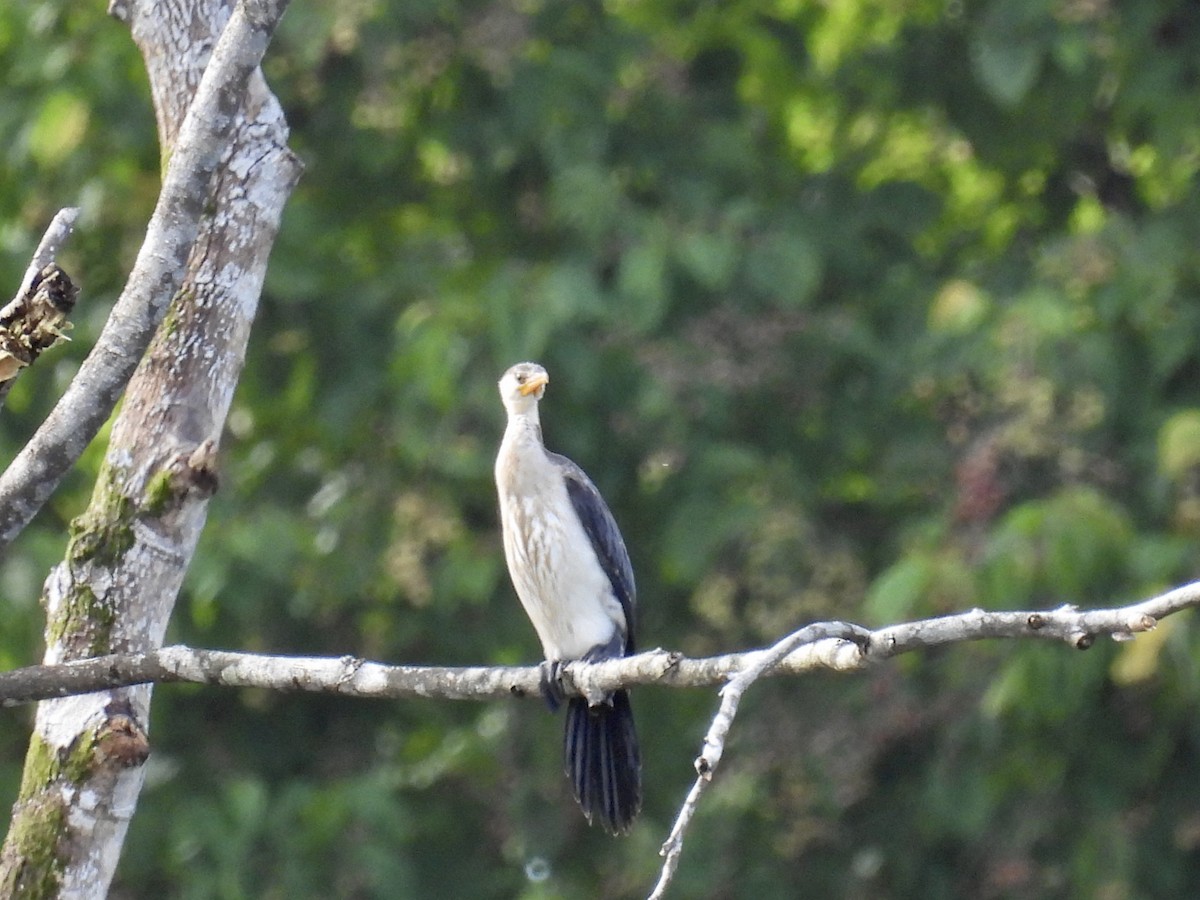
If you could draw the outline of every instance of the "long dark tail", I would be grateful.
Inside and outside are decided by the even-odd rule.
[[[589,822],[596,819],[609,834],[619,834],[628,830],[641,809],[642,797],[640,753],[628,693],[623,690],[612,693],[611,703],[589,707],[586,698],[572,698],[568,704],[564,742],[565,771],[573,786],[576,799]]]

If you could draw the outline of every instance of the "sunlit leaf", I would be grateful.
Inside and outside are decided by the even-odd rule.
[[[1158,435],[1158,465],[1161,472],[1171,478],[1179,479],[1200,463],[1200,409],[1190,409],[1177,412],[1162,425]]]

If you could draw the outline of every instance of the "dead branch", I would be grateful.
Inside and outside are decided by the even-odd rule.
[[[18,298],[27,293],[34,280],[45,267],[56,260],[57,254],[73,231],[80,212],[78,207],[67,207],[60,210],[52,219],[37,247],[28,266],[16,295]]]
[[[0,310],[0,405],[4,401],[21,370],[33,363],[43,351],[66,339],[64,332],[71,327],[67,317],[74,307],[78,288],[55,261],[57,251],[70,235],[79,212],[77,208],[64,208],[55,215],[43,236],[22,279],[21,285],[14,299]]]

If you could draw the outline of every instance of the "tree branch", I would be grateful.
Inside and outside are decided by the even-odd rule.
[[[664,897],[677,869],[686,833],[703,793],[716,772],[742,696],[761,677],[808,672],[817,668],[851,671],[906,653],[946,645],[986,639],[1046,639],[1087,650],[1101,634],[1125,641],[1154,628],[1160,618],[1200,605],[1200,581],[1140,602],[1120,607],[1082,610],[1070,605],[1047,611],[972,611],[873,629],[842,622],[815,623],[802,628],[767,649],[695,659],[662,649],[593,664],[574,662],[562,667],[563,686],[591,698],[619,688],[650,684],[684,687],[723,685],[720,704],[695,763],[698,775],[661,850],[665,862],[650,898]],[[455,667],[387,665],[351,657],[333,658],[274,656],[173,646],[141,653],[113,655],[56,665],[36,666],[0,673],[0,707],[135,684],[180,682],[325,693],[364,698],[397,699],[418,697],[463,700],[492,700],[515,696],[539,696],[540,667]]]
[[[383,664],[349,656],[339,658],[269,655],[193,648],[177,645],[139,653],[109,655],[55,665],[32,666],[0,673],[0,706],[11,707],[32,702],[145,683],[191,683],[295,692],[329,693],[358,698],[390,699],[426,698],[486,701],[522,696],[539,697],[539,667],[450,667]],[[692,660],[670,651],[658,649],[631,657],[596,664],[574,663],[563,667],[563,682],[582,694],[605,685],[664,684],[679,687],[717,686],[755,662],[760,652],[738,653]],[[817,668],[852,669],[860,666],[858,649],[852,644],[834,639],[803,648],[790,656],[773,674],[797,673]]]
[[[29,290],[35,278],[48,264],[55,261],[58,252],[74,229],[80,210],[76,207],[67,207],[60,210],[52,219],[36,249],[28,266],[16,295],[18,299],[24,296]],[[0,317],[5,312],[0,309]]]
[[[1115,640],[1131,640],[1136,634],[1153,629],[1160,618],[1200,604],[1200,582],[1194,582],[1153,598],[1123,607],[1082,611],[1069,605],[1050,611],[1016,612],[988,612],[980,610],[895,625],[867,633],[867,642],[852,648],[861,651],[859,665],[930,647],[991,638],[1040,638],[1064,642],[1079,650],[1091,648],[1097,635],[1107,634]],[[722,700],[695,763],[698,775],[660,852],[664,859],[659,879],[648,900],[661,900],[669,887],[681,857],[684,837],[704,791],[711,781],[723,753],[724,745],[743,693],[760,676],[779,671],[789,655],[806,643],[807,629],[800,629],[763,653],[759,662],[737,675],[721,690]]]
[[[655,900],[664,896],[677,868],[682,852],[683,840],[702,795],[713,776],[723,754],[725,741],[737,712],[741,698],[750,685],[766,674],[778,671],[782,662],[800,648],[830,637],[821,624],[801,628],[761,653],[753,662],[731,679],[721,690],[721,703],[704,739],[701,752],[694,762],[698,777],[690,791],[660,852],[664,859],[660,877],[649,898]],[[870,651],[870,632],[862,628],[851,636],[839,637],[841,641],[858,639],[859,643],[848,646],[865,653]]]
[[[873,629],[842,622],[815,623],[804,627],[769,648],[702,658],[690,658],[662,649],[596,663],[571,662],[560,673],[566,689],[593,699],[618,688],[652,684],[674,687],[725,685],[722,697],[732,697],[733,714],[742,693],[759,677],[800,674],[818,668],[849,672],[901,654],[944,645],[987,639],[1048,639],[1086,650],[1100,634],[1122,641],[1153,628],[1162,617],[1200,605],[1200,582],[1195,582],[1150,599],[1122,607],[1080,610],[1070,605],[1047,611],[972,611]],[[453,667],[382,664],[347,656],[339,658],[272,655],[171,646],[139,653],[108,655],[56,665],[32,666],[0,673],[0,706],[10,706],[136,684],[182,682],[383,699],[428,698],[487,701],[512,696],[539,696],[539,667]],[[719,762],[722,736],[711,732],[701,756],[710,777]]]
[[[64,208],[55,215],[42,238],[23,277],[16,296],[0,310],[0,405],[5,401],[20,372],[39,358],[42,352],[65,338],[63,332],[71,327],[67,317],[73,308],[78,290],[66,273],[55,262],[56,253],[70,234],[79,212],[78,208]]]
[[[160,196],[132,272],[96,344],[53,411],[0,478],[0,548],[8,544],[22,531],[102,426],[143,355],[174,294],[180,287],[214,172],[245,94],[245,83],[260,62],[273,30],[288,3],[284,0],[240,1],[217,43],[183,125],[169,163]]]
[[[1200,604],[1200,582],[1194,582],[1148,600],[1122,607],[1081,611],[1069,605],[1050,611],[1016,612],[990,612],[979,610],[896,625],[866,633],[867,641],[850,649],[861,652],[856,665],[830,668],[855,668],[904,653],[954,643],[987,639],[1039,638],[1063,642],[1079,650],[1091,648],[1096,636],[1107,634],[1115,640],[1131,640],[1136,634],[1153,629],[1160,618]],[[664,859],[659,879],[648,899],[657,900],[664,897],[677,869],[686,833],[704,790],[711,781],[723,752],[724,744],[743,693],[759,677],[780,672],[797,648],[805,649],[808,629],[800,629],[763,653],[759,662],[736,675],[721,691],[722,699],[695,763],[697,777],[660,852]]]
[[[54,664],[114,652],[134,652],[159,646],[215,487],[215,451],[238,377],[283,206],[301,171],[288,148],[284,115],[257,67],[285,1],[242,0],[234,7],[225,0],[114,0],[109,9],[126,20],[147,64],[166,171],[163,189],[135,267],[98,343],[52,416],[0,484],[0,544],[16,533],[105,419],[122,387],[126,392],[88,508],[74,520],[63,560],[47,577],[41,598],[47,615],[45,662]],[[143,686],[58,699],[39,704],[7,839],[0,851],[0,895],[101,896],[108,890],[145,776],[150,688]]]

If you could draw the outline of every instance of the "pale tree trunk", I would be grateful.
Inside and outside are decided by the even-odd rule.
[[[228,142],[206,196],[196,198],[201,224],[178,291],[129,385],[88,510],[73,522],[65,559],[48,575],[43,594],[47,615],[46,663],[160,646],[174,602],[204,523],[208,500],[216,486],[216,451],[239,373],[282,209],[301,169],[286,146],[287,130],[281,109],[255,67],[230,106]],[[148,743],[150,688],[144,685],[40,703],[13,818],[0,861],[0,896],[101,897],[107,893],[142,783]],[[186,112],[231,11],[222,0],[112,0],[109,13],[128,24],[148,66],[164,161],[171,158]],[[262,50],[285,3],[247,2],[233,17]]]

